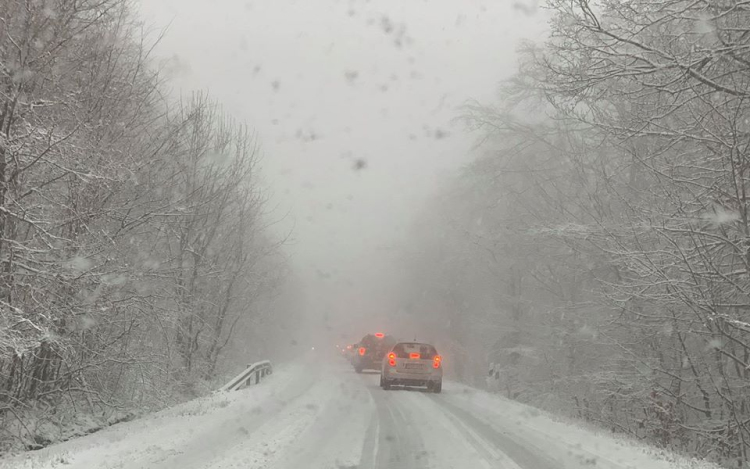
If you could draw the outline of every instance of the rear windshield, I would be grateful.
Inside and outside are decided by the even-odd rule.
[[[414,343],[398,343],[393,349],[393,353],[395,353],[398,358],[409,358],[411,353],[419,353],[421,359],[433,359],[437,352],[433,346],[428,344]]]
[[[378,338],[372,334],[368,334],[361,340],[360,344],[366,347],[373,347],[378,346],[382,344],[386,344],[388,346],[392,346],[397,342],[392,337],[387,335],[381,338]]]

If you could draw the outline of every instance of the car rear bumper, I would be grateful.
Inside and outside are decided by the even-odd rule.
[[[425,385],[429,382],[438,382],[442,380],[442,372],[420,373],[398,372],[386,369],[383,369],[383,378],[393,383],[418,386]]]
[[[381,366],[381,361],[366,357],[357,356],[354,361],[354,366],[362,369],[375,370],[380,370]]]

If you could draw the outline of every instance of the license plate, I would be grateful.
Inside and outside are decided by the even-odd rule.
[[[419,363],[409,363],[405,364],[405,366],[406,369],[422,369],[423,367],[423,365]]]

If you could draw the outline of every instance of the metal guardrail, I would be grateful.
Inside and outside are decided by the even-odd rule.
[[[228,383],[218,390],[222,392],[233,391],[238,390],[250,385],[259,383],[265,377],[273,373],[272,364],[267,360],[248,365],[248,367]]]

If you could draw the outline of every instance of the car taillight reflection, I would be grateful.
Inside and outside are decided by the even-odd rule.
[[[440,368],[442,359],[442,357],[436,354],[433,360],[433,368]]]
[[[358,351],[359,355],[361,356],[365,355],[366,351],[366,348],[364,347],[360,347]]]

